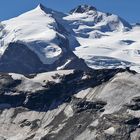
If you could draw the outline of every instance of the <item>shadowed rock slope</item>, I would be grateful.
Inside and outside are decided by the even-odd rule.
[[[43,73],[36,75],[31,75],[25,76],[13,73],[7,74],[0,74],[0,138],[7,140],[11,139],[22,140],[86,140],[84,139],[93,140],[116,140],[120,139],[127,140],[135,140],[139,139],[139,126],[140,118],[139,114],[140,106],[140,75],[133,72],[120,69],[113,70],[99,70],[91,72],[75,71],[56,71],[48,73]]]

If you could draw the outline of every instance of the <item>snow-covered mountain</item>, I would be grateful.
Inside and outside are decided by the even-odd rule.
[[[54,15],[55,11],[47,8],[40,4],[37,8],[34,9],[15,18],[5,21],[1,22],[0,33],[1,31],[0,50],[0,71],[9,72],[28,73],[32,73],[55,70],[60,69],[88,69],[84,61],[80,59],[71,51],[68,38],[67,37],[67,33],[61,24],[57,20]],[[58,15],[62,16],[59,12],[55,14],[58,18]]]
[[[81,34],[81,38],[83,36],[88,37],[92,37],[92,34],[90,32],[94,30],[96,31],[97,30],[101,32],[107,32],[116,30],[119,31],[123,31],[128,30],[132,28],[130,24],[128,22],[116,15],[108,13],[104,13],[97,10],[95,7],[87,5],[81,5],[75,8],[76,9],[71,10],[69,15],[64,18],[65,19],[69,21],[71,21],[71,27],[72,25],[75,32],[76,33],[80,36]]]
[[[17,17],[0,23],[0,57],[0,71],[12,72],[25,73],[31,73],[47,71],[55,70],[60,69],[88,69],[86,63],[89,67],[97,69],[101,68],[105,68],[128,67],[133,66],[133,68],[137,67],[137,71],[139,69],[140,61],[140,43],[139,39],[140,31],[140,26],[138,25],[133,26],[119,16],[113,14],[101,12],[92,6],[86,5],[81,5],[71,10],[69,14],[66,14],[49,9],[44,6],[40,4],[38,7],[32,10]],[[86,64],[81,59],[78,59],[78,57],[85,60]]]
[[[140,140],[140,74],[136,73],[140,71],[140,43],[139,39],[140,33],[140,25],[131,25],[123,19],[116,15],[100,12],[94,6],[82,5],[75,8],[66,14],[49,9],[40,4],[37,8],[12,19],[0,22],[0,140]]]
[[[89,66],[93,68],[103,68],[124,67],[132,65],[140,65],[140,43],[139,39],[140,33],[140,26],[133,26],[131,25],[126,21],[120,17],[116,15],[108,13],[101,12],[94,7],[92,6],[85,5],[81,5],[72,10],[68,15],[63,18],[63,19],[67,21],[68,27],[66,28],[71,28],[72,32],[71,32],[76,38],[79,43],[78,47],[72,47],[74,50],[75,54],[81,58],[85,59],[85,60],[88,65]]]

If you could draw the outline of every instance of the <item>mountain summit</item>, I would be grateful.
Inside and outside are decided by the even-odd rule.
[[[53,10],[48,8],[47,7],[40,3],[35,9],[39,9],[45,12],[46,13],[51,12]]]
[[[98,10],[94,7],[89,5],[80,5],[70,11],[70,13],[83,13],[91,11],[94,11]]]
[[[51,9],[46,7],[46,6],[40,3],[34,10],[36,9],[37,11],[37,9],[43,11],[47,14],[54,12],[55,11]]]

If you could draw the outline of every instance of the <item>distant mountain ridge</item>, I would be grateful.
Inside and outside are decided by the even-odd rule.
[[[41,4],[39,4],[36,8],[30,11],[12,19],[5,21],[1,22],[0,31],[0,71],[5,72],[30,73],[36,73],[55,70],[60,69],[80,69],[85,70],[89,69],[86,65],[92,68],[99,68],[126,67],[134,65],[135,62],[138,63],[137,61],[139,57],[139,47],[131,48],[130,46],[135,44],[136,40],[131,40],[130,37],[123,37],[124,36],[134,31],[135,35],[135,27],[132,27],[128,22],[116,15],[108,13],[104,13],[99,11],[94,7],[89,5],[81,5],[71,10],[69,14],[58,12],[48,8]],[[121,33],[123,38],[118,40],[117,34],[119,36]],[[27,57],[31,61],[26,60]],[[84,58],[85,62],[82,60]]]

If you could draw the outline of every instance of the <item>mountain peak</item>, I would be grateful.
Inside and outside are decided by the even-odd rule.
[[[85,5],[87,4],[83,5],[80,5],[70,11],[70,13],[83,13],[91,11],[95,11],[98,10],[94,7],[90,5]]]
[[[47,8],[47,7],[40,3],[37,7],[36,9],[40,10],[46,13],[52,13],[53,10],[49,8]]]
[[[42,4],[40,3],[38,6],[38,8],[42,9],[46,8],[45,9],[47,8]]]
[[[37,7],[37,8],[42,10],[44,11],[48,10],[47,9],[44,5],[40,3]]]

